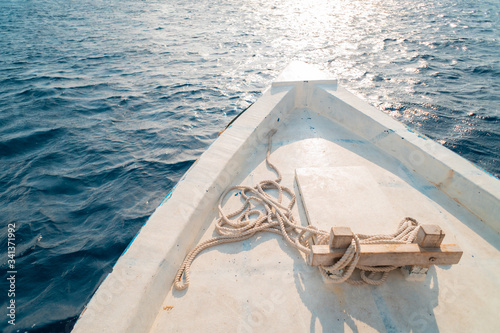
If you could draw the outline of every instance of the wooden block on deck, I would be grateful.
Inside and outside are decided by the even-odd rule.
[[[329,241],[329,246],[332,248],[344,248],[342,249],[348,248],[351,243],[353,238],[353,234],[350,228],[348,227],[332,227],[331,230]]]
[[[441,228],[437,225],[430,225],[422,224],[419,229],[415,241],[418,244],[422,247],[439,247],[444,239],[445,235]],[[409,265],[402,267],[403,274],[407,280],[424,280],[430,266],[431,265]]]
[[[439,245],[439,247],[427,248],[420,247],[418,244],[361,244],[359,261],[357,265],[376,266],[387,266],[385,265],[398,266],[417,265],[421,266],[430,265],[447,265],[456,264],[459,262],[463,252],[458,245],[452,244]],[[312,266],[331,266],[344,255],[345,249],[333,249],[326,245],[311,245],[311,252],[308,256],[308,264]]]
[[[445,235],[441,228],[437,225],[430,225],[422,224],[417,234],[415,242],[422,247],[438,247],[442,242],[445,236]]]

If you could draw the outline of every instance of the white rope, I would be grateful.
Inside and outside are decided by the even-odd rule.
[[[309,243],[314,235],[318,244],[328,244],[329,233],[312,226],[302,226],[297,223],[292,214],[292,208],[295,204],[296,198],[292,190],[280,184],[282,177],[281,172],[270,162],[271,138],[274,132],[269,135],[266,163],[278,175],[276,180],[263,180],[253,187],[241,185],[233,186],[227,189],[221,197],[218,205],[219,217],[216,223],[216,229],[219,235],[200,243],[188,253],[178,271],[174,281],[174,287],[178,290],[185,290],[190,284],[190,268],[193,261],[199,253],[208,248],[222,244],[241,241],[247,239],[260,232],[270,232],[282,235],[285,240],[293,247],[305,254],[310,254]],[[357,266],[360,253],[360,244],[403,243],[411,243],[415,239],[418,228],[418,221],[408,217],[399,223],[397,231],[389,235],[369,235],[355,234],[352,242],[342,257],[333,266],[325,267],[319,267],[321,274],[327,279],[335,283],[340,283],[346,281],[353,284],[364,284],[379,285],[385,282],[389,272],[397,267],[391,266],[383,267]],[[243,201],[243,205],[235,211],[228,214],[222,209],[223,202],[229,193],[235,190],[240,191]],[[350,279],[355,268],[359,268],[361,272],[361,280],[354,280]],[[269,190],[277,190],[277,196],[272,196]],[[378,272],[383,275],[378,279],[375,278]],[[286,196],[288,200],[288,204],[283,203]]]

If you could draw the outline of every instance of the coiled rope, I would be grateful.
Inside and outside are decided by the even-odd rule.
[[[277,167],[271,163],[270,158],[273,131],[269,136],[266,163],[277,175],[276,180],[263,180],[253,187],[241,185],[232,186],[225,191],[218,204],[219,217],[215,226],[219,236],[211,238],[199,244],[188,253],[177,272],[174,282],[174,287],[178,290],[184,290],[189,286],[191,265],[196,256],[205,249],[226,243],[238,242],[247,239],[260,232],[271,232],[281,235],[292,246],[306,255],[310,253],[309,244],[314,236],[317,244],[328,244],[329,233],[312,226],[302,226],[297,223],[292,214],[292,209],[295,203],[296,198],[292,190],[280,184],[282,176]],[[416,236],[419,226],[415,219],[407,217],[399,223],[397,231],[389,235],[372,235],[354,234],[354,238],[344,254],[333,266],[319,266],[321,274],[327,279],[335,283],[347,282],[355,285],[364,284],[379,285],[385,282],[389,272],[398,267],[392,266],[361,266],[357,265],[360,253],[360,244],[405,243],[412,243]],[[239,209],[228,214],[222,209],[223,202],[229,193],[235,190],[240,191],[243,204]],[[355,268],[359,268],[361,280],[352,280],[351,276]],[[270,190],[277,190],[277,196],[271,195]],[[283,203],[286,196],[288,200],[288,204]],[[379,272],[383,276],[376,278]]]

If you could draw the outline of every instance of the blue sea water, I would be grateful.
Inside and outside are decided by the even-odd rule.
[[[176,182],[228,122],[255,100],[285,65],[294,59],[309,62],[335,74],[343,85],[384,112],[437,141],[491,173],[500,176],[500,3],[496,0],[211,0],[2,0],[0,4],[0,254],[2,271],[0,331],[10,332],[69,332],[77,317],[132,238]],[[8,323],[8,224],[15,224],[16,314],[14,327]]]

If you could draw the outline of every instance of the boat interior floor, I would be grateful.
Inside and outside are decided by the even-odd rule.
[[[398,270],[391,272],[386,283],[380,286],[358,286],[326,283],[317,268],[308,266],[303,256],[280,236],[272,233],[260,233],[244,241],[221,245],[202,252],[192,264],[190,286],[185,291],[169,290],[150,332],[200,332],[237,331],[247,332],[258,331],[281,332],[285,326],[287,331],[434,332],[483,331],[495,324],[500,306],[500,280],[496,274],[500,265],[500,236],[461,205],[443,193],[434,185],[376,146],[332,120],[308,109],[295,109],[280,121],[272,140],[271,160],[283,174],[282,184],[292,189],[298,198],[293,210],[295,218],[303,225],[312,224],[326,231],[333,226],[348,226],[356,233],[375,234],[392,233],[403,218],[412,217],[421,223],[439,225],[446,234],[444,243],[456,243],[463,249],[463,256],[459,264],[451,266],[431,266],[423,281],[409,280]],[[250,158],[233,169],[233,185],[242,184],[252,186],[263,180],[276,178],[275,172],[266,165],[267,142],[263,140]],[[216,205],[193,245],[217,235],[213,225],[219,214]],[[234,190],[223,204],[228,213],[241,205],[241,196]],[[488,306],[475,306],[487,300]]]

